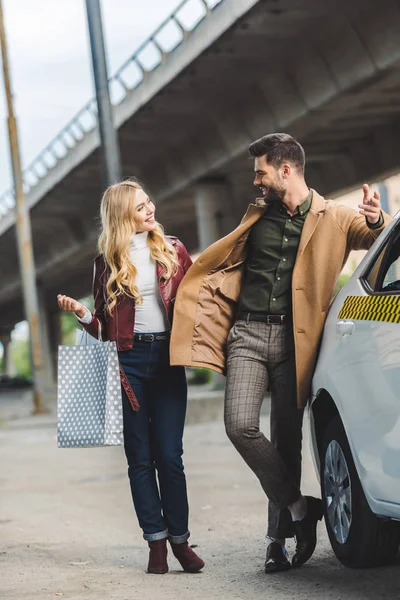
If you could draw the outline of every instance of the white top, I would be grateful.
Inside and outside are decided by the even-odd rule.
[[[141,333],[148,333],[161,332],[169,330],[170,326],[166,311],[161,297],[157,275],[156,262],[150,257],[150,248],[147,242],[148,232],[144,232],[133,235],[130,251],[130,258],[137,270],[136,284],[143,301],[142,304],[135,306],[135,317],[134,332]],[[92,316],[89,310],[79,321],[83,323],[90,323]]]

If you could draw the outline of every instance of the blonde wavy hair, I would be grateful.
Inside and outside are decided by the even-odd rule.
[[[107,295],[107,312],[111,314],[120,296],[127,295],[135,300],[135,305],[143,302],[136,284],[137,270],[130,258],[130,248],[133,236],[137,230],[134,217],[135,211],[135,206],[133,201],[138,190],[144,189],[136,180],[127,180],[112,185],[106,189],[102,198],[100,210],[102,229],[98,241],[98,250],[103,256],[109,268],[109,276],[106,287]],[[165,268],[163,279],[167,280],[171,278],[178,268],[178,258],[175,249],[166,241],[162,227],[158,222],[154,230],[149,231],[148,236],[151,257]]]

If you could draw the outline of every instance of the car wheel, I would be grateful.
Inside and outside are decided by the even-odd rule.
[[[400,523],[379,518],[372,512],[366,500],[354,463],[343,425],[338,415],[329,424],[324,433],[321,449],[321,483],[325,522],[332,549],[340,562],[346,566],[356,568],[378,566],[390,563],[396,555],[400,544]]]

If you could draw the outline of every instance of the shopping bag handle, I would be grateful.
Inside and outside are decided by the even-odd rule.
[[[100,344],[103,340],[102,339],[102,325],[100,320],[98,319],[97,318],[98,324],[98,333],[97,340]],[[83,330],[83,338],[84,344],[82,344],[86,346],[88,345],[89,335],[90,335],[84,327]]]
[[[102,342],[102,324],[100,319],[96,319],[98,320],[98,341],[101,342]]]

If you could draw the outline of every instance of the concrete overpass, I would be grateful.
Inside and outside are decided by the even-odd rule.
[[[118,129],[124,175],[138,175],[148,186],[158,206],[158,218],[169,232],[179,236],[192,252],[236,224],[254,194],[252,187],[252,165],[246,156],[249,142],[271,131],[289,131],[304,144],[307,154],[307,181],[327,196],[400,170],[400,43],[400,0],[324,0],[187,0],[112,79],[111,86],[115,100],[115,119]],[[26,170],[27,196],[31,209],[35,257],[44,313],[57,320],[55,297],[58,292],[81,296],[90,290],[92,265],[98,228],[98,208],[102,190],[99,166],[99,139],[95,124],[95,104],[92,100]],[[24,319],[17,258],[11,193],[0,199],[0,273],[0,328]],[[189,2],[199,5],[198,25],[188,32],[184,13]],[[175,27],[177,43],[174,49],[165,45],[167,27]],[[56,342],[54,327],[49,326],[53,347]]]

